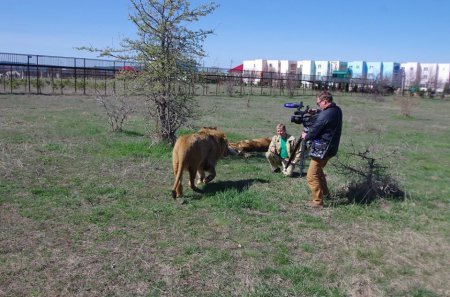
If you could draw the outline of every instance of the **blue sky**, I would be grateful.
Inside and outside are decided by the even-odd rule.
[[[216,31],[203,43],[208,56],[202,62],[204,66],[216,66],[225,68],[241,64],[243,60],[260,59],[304,60],[381,61],[436,63],[450,63],[450,0],[430,0],[426,1],[412,0],[321,0],[317,1],[291,0],[218,0],[220,5],[213,14],[201,19],[196,26]],[[135,28],[128,19],[130,0],[2,0],[2,16],[0,22],[0,52],[94,58],[96,54],[74,49],[74,47],[91,45],[95,47],[118,46],[121,39],[135,36]],[[193,6],[207,1],[191,0]]]

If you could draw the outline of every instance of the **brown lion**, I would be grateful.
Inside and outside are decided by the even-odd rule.
[[[197,133],[190,135],[185,135],[178,138],[175,144],[172,157],[175,180],[172,191],[172,197],[175,198],[181,197],[183,193],[182,182],[183,171],[187,170],[189,174],[189,185],[191,189],[197,192],[201,191],[194,185],[196,174],[198,175],[198,183],[207,183],[213,180],[216,175],[215,167],[218,160],[223,156],[228,156],[228,142],[224,133],[218,130],[214,126],[200,129]],[[205,178],[205,172],[210,173]]]
[[[271,138],[259,138],[255,139],[249,140],[244,140],[234,143],[230,143],[229,146],[234,149],[237,153],[239,155],[241,155],[245,153],[254,152],[265,152],[268,150],[271,140]]]

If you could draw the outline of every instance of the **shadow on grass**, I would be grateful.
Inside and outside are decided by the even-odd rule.
[[[252,184],[257,183],[267,183],[270,181],[263,179],[243,179],[245,180],[229,181],[225,181],[213,182],[205,185],[202,191],[205,196],[212,196],[219,192],[223,192],[232,189],[234,189],[239,192],[242,192],[248,189]]]
[[[122,130],[121,133],[122,133],[129,136],[134,136],[141,137],[145,136],[145,134],[140,132],[133,131],[127,130]]]
[[[254,152],[250,153],[244,153],[243,157],[247,159],[249,158],[262,159],[266,159],[265,152]]]
[[[266,159],[265,154],[264,152],[253,152],[251,153],[243,153],[239,155],[229,155],[229,157],[228,158],[232,160],[238,160],[251,161],[252,159],[257,160],[262,159]]]
[[[306,173],[304,172],[298,172],[294,171],[292,177],[293,178],[299,178],[306,177]]]

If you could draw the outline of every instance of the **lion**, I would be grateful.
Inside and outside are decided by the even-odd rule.
[[[260,138],[248,140],[243,140],[236,143],[230,143],[229,146],[234,149],[237,153],[239,155],[243,155],[244,153],[255,152],[265,152],[268,150],[271,140],[271,138],[270,138],[264,137],[266,138]]]
[[[181,136],[177,140],[174,147],[172,157],[175,180],[172,190],[172,197],[175,199],[181,197],[183,193],[182,181],[183,171],[187,170],[189,174],[189,185],[192,190],[196,192],[200,192],[194,182],[197,173],[198,176],[198,183],[208,183],[214,179],[216,175],[215,167],[218,160],[222,157],[228,155],[228,141],[224,133],[218,130],[214,127],[206,127],[201,129],[195,134]],[[210,173],[205,178],[205,172]]]

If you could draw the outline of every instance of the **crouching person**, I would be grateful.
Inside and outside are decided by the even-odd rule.
[[[291,155],[291,152],[295,149],[296,140],[294,136],[287,134],[285,125],[280,123],[276,127],[277,135],[273,136],[267,152],[266,153],[266,157],[270,164],[273,173],[282,172],[286,176],[293,176],[293,173],[295,165],[300,159],[300,148],[295,152],[295,156],[290,165],[286,169],[286,166]]]

